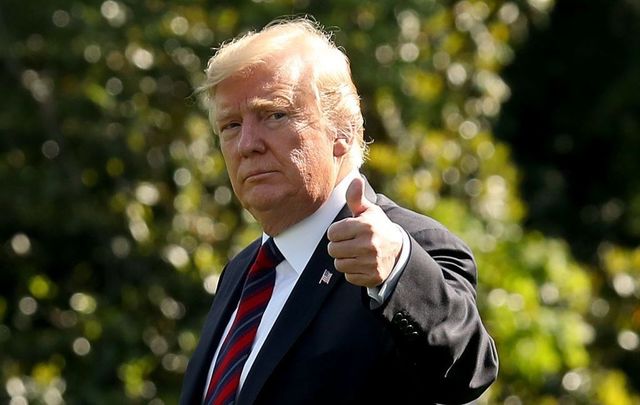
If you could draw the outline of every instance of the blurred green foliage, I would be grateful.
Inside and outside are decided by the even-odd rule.
[[[494,128],[514,90],[504,81],[503,70],[527,45],[529,32],[546,28],[554,5],[551,0],[505,1],[500,0],[312,1],[74,1],[22,2],[7,0],[0,5],[0,56],[2,60],[0,130],[0,402],[45,404],[176,403],[182,378],[224,263],[260,231],[234,199],[201,99],[194,96],[213,46],[281,15],[310,13],[329,29],[351,58],[354,78],[362,94],[367,136],[374,141],[366,171],[374,185],[406,206],[434,216],[464,238],[476,252],[480,270],[479,305],[500,352],[501,370],[498,382],[482,397],[480,403],[607,404],[638,404],[638,375],[629,364],[638,364],[640,251],[631,244],[601,243],[596,261],[576,261],[570,249],[571,234],[553,238],[525,226],[529,206],[519,193],[523,170],[515,164],[510,146],[494,137]]]

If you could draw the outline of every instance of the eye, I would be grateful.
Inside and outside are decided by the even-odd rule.
[[[266,128],[275,129],[279,128],[286,123],[289,116],[286,112],[282,111],[269,111],[265,116],[264,120]]]
[[[230,122],[228,123],[222,124],[220,127],[220,132],[223,133],[237,128],[240,127],[240,123],[238,122]]]
[[[267,118],[270,120],[278,121],[283,119],[287,117],[287,115],[286,113],[281,111],[277,111],[270,114],[269,114]]]
[[[222,128],[222,130],[235,128],[240,126],[240,123],[236,122],[230,122],[232,123],[225,124]]]

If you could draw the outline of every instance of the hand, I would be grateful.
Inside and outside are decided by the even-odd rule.
[[[337,270],[345,274],[345,278],[352,284],[365,287],[376,287],[383,283],[391,273],[402,248],[402,231],[393,223],[389,219],[381,208],[367,200],[364,195],[364,180],[359,177],[353,180],[346,191],[346,202],[353,216],[334,223],[328,228],[327,235],[329,240],[328,253],[335,259],[334,263]]]

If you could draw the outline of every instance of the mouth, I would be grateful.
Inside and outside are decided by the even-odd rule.
[[[258,171],[250,172],[248,175],[244,176],[244,182],[258,182],[266,178],[275,173],[276,173],[276,171],[268,170],[260,170],[262,171]]]

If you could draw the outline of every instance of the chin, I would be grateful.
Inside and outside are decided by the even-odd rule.
[[[287,201],[294,197],[292,196],[277,190],[270,189],[260,190],[254,190],[246,194],[242,204],[251,212],[256,211],[268,211],[281,209],[285,206]]]

